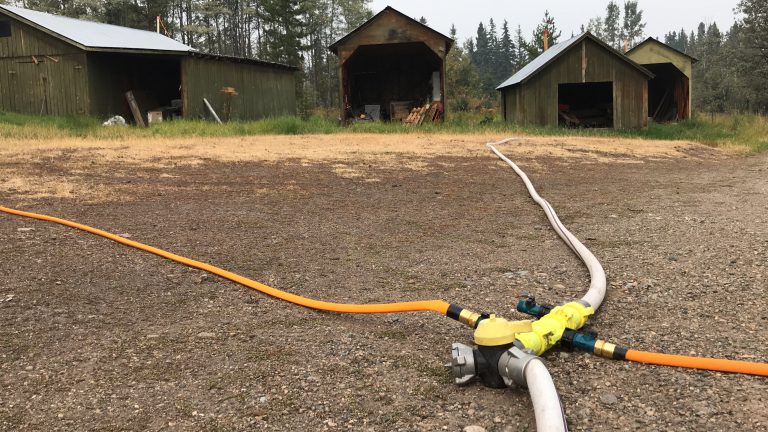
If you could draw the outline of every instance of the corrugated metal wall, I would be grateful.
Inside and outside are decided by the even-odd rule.
[[[87,81],[87,68],[85,54],[77,48],[62,42],[40,31],[11,19],[11,36],[0,38],[0,110],[28,114],[71,115],[75,114],[84,115],[89,114],[89,95]],[[8,19],[4,15],[0,19]]]
[[[612,52],[590,40],[585,39],[523,84],[503,89],[503,97],[507,121],[523,125],[539,125],[558,126],[558,84],[592,82],[613,82],[613,96],[614,128],[619,129],[643,128],[647,126],[648,115],[647,98],[648,77]]]
[[[182,59],[182,95],[184,107],[184,113],[187,118],[209,117],[202,98],[206,98],[220,115],[224,104],[224,96],[221,91],[223,87],[234,87],[238,94],[232,99],[231,120],[253,120],[261,118],[296,114],[296,92],[294,71],[261,66],[252,64],[192,57]]]

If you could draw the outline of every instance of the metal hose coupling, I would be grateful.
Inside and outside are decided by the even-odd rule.
[[[527,387],[527,383],[525,377],[525,369],[531,361],[539,358],[531,353],[533,351],[514,346],[503,353],[498,362],[498,371],[507,387],[511,387],[515,385],[522,387]]]

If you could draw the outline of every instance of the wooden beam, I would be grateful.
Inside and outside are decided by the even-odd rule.
[[[135,121],[136,121],[137,126],[142,127],[146,127],[146,123],[145,123],[140,109],[134,95],[132,91],[128,91],[125,93],[125,97],[128,103]]]

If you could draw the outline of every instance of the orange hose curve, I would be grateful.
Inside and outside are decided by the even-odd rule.
[[[723,359],[695,357],[665,354],[640,351],[629,349],[626,354],[625,359],[631,361],[650,364],[708,370],[713,371],[736,373],[761,376],[768,376],[768,363],[757,363]]]
[[[343,313],[368,314],[431,311],[446,315],[450,304],[441,300],[432,300],[375,304],[354,304],[338,303],[315,300],[286,292],[263,284],[212,265],[184,257],[95,228],[67,220],[46,215],[17,210],[0,206],[0,211],[10,214],[59,224],[94,234],[133,248],[139,249],[182,264],[208,272],[287,302],[313,309]]]

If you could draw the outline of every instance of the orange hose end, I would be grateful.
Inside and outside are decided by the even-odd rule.
[[[56,217],[17,210],[0,206],[0,211],[10,214],[59,224],[94,234],[136,249],[142,250],[176,262],[211,273],[271,296],[298,305],[313,309],[343,313],[370,314],[433,311],[446,316],[450,304],[441,300],[433,300],[375,304],[351,304],[327,302],[311,299],[290,293],[274,288],[206,263],[194,260],[157,248],[121,237],[117,235],[92,227]]]
[[[631,361],[650,364],[698,369],[714,371],[744,374],[760,376],[768,376],[768,363],[760,363],[732,360],[711,358],[684,356],[640,351],[629,349],[626,354],[625,359]]]

